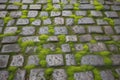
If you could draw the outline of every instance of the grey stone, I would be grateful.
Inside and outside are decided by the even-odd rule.
[[[78,16],[86,16],[87,14],[87,12],[85,11],[77,11],[74,13]]]
[[[90,4],[82,4],[78,7],[82,10],[90,10],[95,9],[94,5]]]
[[[64,18],[60,17],[55,17],[54,19],[54,23],[57,25],[63,25],[64,23]]]
[[[112,7],[111,5],[112,10],[119,11],[120,11],[120,6],[118,5],[113,5]]]
[[[3,19],[0,19],[0,26],[4,26],[4,22]]]
[[[53,8],[59,10],[61,9],[61,5],[59,4],[53,4]]]
[[[18,19],[16,23],[16,25],[25,25],[29,24],[29,19]]]
[[[41,9],[41,5],[39,4],[40,5],[36,4],[32,4],[32,6],[31,4],[29,9],[36,10],[40,10]]]
[[[63,9],[66,10],[72,10],[74,8],[72,4],[67,4],[63,6]]]
[[[69,26],[73,25],[74,23],[74,19],[72,18],[66,18],[66,25]]]
[[[96,39],[94,40],[103,41],[107,41],[112,39],[108,36],[104,36],[100,35],[102,36],[97,36],[93,37]]]
[[[7,67],[9,58],[9,55],[0,55],[0,68],[4,68]]]
[[[118,16],[117,12],[111,11],[107,11],[106,10],[105,15],[110,18],[114,18],[118,17]]]
[[[6,5],[5,4],[1,4],[0,6],[0,10],[4,10],[6,7]]]
[[[78,20],[78,24],[94,24],[96,22],[91,18],[87,17],[83,17],[85,18],[82,18]]]
[[[43,25],[48,25],[52,24],[52,22],[50,18],[46,18],[48,19],[43,20]]]
[[[46,80],[44,76],[44,69],[32,69],[30,72],[29,80]]]
[[[53,72],[52,77],[53,75],[53,80],[67,80],[67,75],[64,69],[55,69]]]
[[[77,80],[94,80],[94,77],[92,72],[90,71],[86,71],[88,72],[80,72],[74,73],[74,79]]]
[[[103,31],[101,27],[99,26],[89,26],[88,28],[88,32],[91,33],[103,33]]]
[[[26,36],[29,35],[34,35],[35,33],[35,27],[29,26],[27,27],[23,27],[22,30],[21,34]]]
[[[88,34],[84,34],[86,35],[81,35],[80,37],[80,41],[83,42],[88,42],[92,40],[92,36]]]
[[[15,5],[8,5],[7,8],[9,10],[18,10],[19,8],[19,6]]]
[[[75,26],[71,29],[73,29],[74,33],[78,34],[82,34],[86,33],[85,28],[82,26]]]
[[[59,0],[52,0],[52,3],[59,3],[61,1]]]
[[[108,25],[108,22],[102,19],[98,19],[96,20],[97,24],[102,26],[103,25]]]
[[[120,19],[114,19],[114,24],[116,25],[120,25]]]
[[[118,68],[114,71],[116,71],[118,75],[120,76],[120,68]],[[119,77],[119,78],[120,78],[120,77]]]
[[[37,48],[36,46],[29,46],[28,48],[27,46],[25,53],[30,54],[35,53]]]
[[[77,2],[77,0],[70,0],[70,4],[76,4]]]
[[[22,7],[20,8],[24,9],[28,9],[28,5],[22,5]]]
[[[3,28],[1,26],[0,29],[0,35],[2,32]]]
[[[40,17],[48,16],[48,12],[44,11],[41,11],[40,13]]]
[[[120,36],[116,35],[111,37],[113,38],[114,41],[119,41],[120,40]]]
[[[120,26],[115,26],[114,28],[117,34],[120,34]]]
[[[67,54],[65,55],[66,61],[66,65],[70,66],[71,65],[75,65],[76,64],[75,59],[73,54]]]
[[[3,45],[1,52],[4,53],[17,52],[21,51],[20,50],[20,46],[17,44],[5,44],[7,45]]]
[[[47,2],[47,0],[37,0],[37,3],[44,4],[48,3]]]
[[[39,32],[39,34],[48,34],[48,27],[46,26],[42,27],[40,27]]]
[[[22,37],[22,42],[32,41],[35,42],[39,42],[40,40],[39,41],[39,36],[29,36],[27,37]]]
[[[50,16],[53,17],[60,16],[61,14],[61,12],[59,11],[55,12],[57,11],[51,11],[51,12]]]
[[[109,50],[112,52],[118,52],[118,47],[112,44],[110,45],[108,45]]]
[[[14,11],[10,12],[10,17],[14,18],[18,18],[22,16],[22,12],[20,11]]]
[[[23,0],[22,3],[27,3],[28,4],[29,3],[33,3],[35,1],[33,0]]]
[[[0,18],[2,18],[6,17],[7,13],[7,11],[0,11]]]
[[[110,34],[114,34],[113,30],[111,26],[104,26],[104,30],[105,34],[110,35]]]
[[[28,14],[27,18],[28,17],[36,17],[38,15],[38,11],[29,11]]]
[[[28,57],[28,60],[27,65],[39,65],[39,60],[38,55],[32,55]]]
[[[69,2],[66,0],[61,0],[62,3],[67,4]]]
[[[48,66],[63,66],[64,64],[63,59],[63,55],[59,54],[51,54],[53,55],[48,55],[47,54],[46,59]]]
[[[32,25],[36,26],[40,26],[41,24],[41,20],[37,19],[33,21],[32,24]]]
[[[90,52],[98,52],[103,51],[107,51],[107,49],[104,43],[99,42],[95,44],[88,44],[89,46]]]
[[[7,24],[7,26],[13,26],[15,23],[15,19],[11,19],[13,20],[9,20]]]
[[[0,73],[0,80],[8,80],[9,74],[9,72],[4,70],[1,70]]]
[[[113,63],[113,65],[120,65],[120,55],[118,54],[114,55],[113,56],[112,54],[111,59]]]
[[[105,70],[107,71],[101,71],[100,73],[102,80],[115,80],[113,75],[111,71],[109,70]]]
[[[24,61],[24,57],[21,55],[14,55],[11,63],[10,66],[19,66],[17,67],[23,66]]]
[[[25,70],[21,70],[19,68],[15,74],[14,80],[25,80],[25,76],[26,72]]]
[[[57,36],[50,36],[47,41],[55,41],[53,42],[59,41]]]
[[[110,10],[112,8],[108,5],[103,5],[105,11],[106,10]]]
[[[77,51],[82,50],[83,50],[83,45],[81,44],[75,44],[75,48]]]
[[[67,10],[63,10],[65,11],[62,11],[62,16],[71,16],[72,14],[72,12]]]
[[[68,31],[66,27],[56,27],[54,28],[55,34],[55,35],[64,34],[68,34]]]
[[[43,44],[43,48],[53,50],[51,51],[55,51],[56,47],[53,43],[49,43],[47,44]]]
[[[22,0],[9,0],[9,3],[20,2]]]
[[[70,45],[68,44],[62,44],[61,47],[63,52],[71,52]]]
[[[67,35],[66,38],[66,42],[77,42],[77,36],[75,35]]]
[[[87,4],[91,2],[88,0],[80,0],[80,3],[85,4]]]
[[[14,43],[18,41],[18,36],[6,36],[8,37],[3,37],[3,38],[1,42],[2,43]]]
[[[18,29],[17,27],[6,27],[4,31],[4,34],[12,33],[16,33]]]
[[[91,15],[95,17],[102,17],[103,16],[101,11],[91,11]]]
[[[103,58],[101,56],[95,55],[86,55],[82,57],[81,62],[82,65],[86,65],[99,66],[103,66],[104,64]]]

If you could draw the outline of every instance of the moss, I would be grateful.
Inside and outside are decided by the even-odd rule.
[[[23,9],[21,18],[27,18],[28,10],[24,10]]]
[[[72,18],[74,18],[74,23],[76,23],[77,24],[79,19],[83,18],[83,16],[79,16],[72,14],[74,15],[69,16]]]
[[[34,19],[36,18],[30,18],[29,21],[30,19],[30,23],[36,20]]]
[[[13,19],[10,17],[4,17],[4,23],[7,24],[8,22],[9,21]]]
[[[99,70],[95,68],[93,71],[94,75],[94,80],[102,80],[100,75],[100,71]]]
[[[97,43],[97,41],[95,40],[90,40],[90,43],[95,44],[93,43]]]
[[[48,16],[43,16],[39,18],[42,20],[44,20],[48,18]]]
[[[19,2],[14,2],[13,5],[20,6],[22,6],[24,4]]]
[[[111,66],[112,64],[112,60],[111,59],[107,57],[103,57],[105,65],[107,66]]]
[[[63,35],[58,35],[59,43],[61,44],[65,43],[66,39],[65,37],[67,36]]]
[[[52,68],[47,68],[45,71],[45,76],[47,80],[49,80],[51,77],[54,69]]]
[[[62,48],[56,48],[55,52],[56,54],[60,54],[63,53],[61,49]]]
[[[79,4],[77,3],[75,4],[74,5],[74,10],[79,10]]]
[[[94,4],[96,10],[103,10],[104,8],[104,7],[98,0],[94,0],[93,4]]]
[[[33,65],[32,63],[31,65],[27,65],[23,68],[26,69],[28,71],[29,71],[37,66]]]
[[[105,56],[109,56],[111,53],[108,51],[103,51],[98,53],[100,54],[98,55]]]
[[[12,71],[10,72],[15,71],[19,68],[18,67],[12,66],[11,66],[9,68],[8,66],[8,71]]]
[[[103,19],[108,22],[111,26],[114,26],[115,24],[113,19],[109,18],[108,19],[107,17]]]
[[[47,64],[46,60],[41,60],[40,63],[41,67],[46,67]]]

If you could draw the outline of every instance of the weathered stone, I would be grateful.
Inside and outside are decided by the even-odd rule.
[[[3,45],[1,52],[4,53],[17,52],[21,51],[20,50],[20,46],[17,44],[5,44],[7,45]]]
[[[6,7],[6,5],[5,4],[1,4],[0,6],[0,10],[4,10]]]
[[[25,80],[25,76],[26,72],[25,70],[21,70],[19,68],[15,74],[14,80]]]
[[[41,9],[41,5],[39,4],[40,5],[36,4],[32,4],[31,6],[30,4],[30,9],[35,10],[40,10]]]
[[[40,17],[48,16],[48,12],[44,11],[41,11],[40,13]]]
[[[46,26],[42,27],[40,27],[39,32],[39,34],[48,34],[48,27]]]
[[[118,47],[112,44],[110,45],[108,45],[109,50],[112,52],[118,52]]]
[[[38,55],[32,55],[28,57],[28,60],[27,65],[39,65],[39,60]]]
[[[75,35],[67,35],[66,38],[66,42],[77,42],[77,36]]]
[[[108,17],[113,18],[119,17],[118,16],[117,12],[112,11],[108,11],[106,13],[105,11],[105,15]]]
[[[9,10],[18,10],[19,8],[19,6],[15,5],[8,5],[7,8]]]
[[[82,26],[75,26],[71,29],[73,29],[74,33],[78,34],[82,34],[86,33],[85,28]]]
[[[60,17],[55,17],[54,19],[54,23],[57,25],[63,25],[64,23],[64,18]]]
[[[52,0],[52,3],[59,3],[61,1],[59,0]]]
[[[95,9],[94,5],[90,4],[82,4],[78,7],[82,10],[88,10]]]
[[[0,27],[0,35],[2,33],[2,29],[4,28]]]
[[[32,41],[35,42],[39,42],[40,41],[38,36],[30,36],[26,37],[22,37],[22,42]]]
[[[91,16],[96,17],[102,17],[103,16],[101,11],[91,11]]]
[[[85,11],[77,11],[74,13],[78,16],[86,16],[87,14],[87,12]]]
[[[112,10],[119,11],[120,11],[120,6],[116,5],[112,5],[114,6],[111,6]]]
[[[66,18],[66,25],[69,26],[73,25],[74,23],[74,19],[72,18]]]
[[[92,36],[88,34],[84,34],[86,35],[81,35],[80,37],[80,41],[83,42],[90,42],[88,41],[92,40]]]
[[[28,17],[36,17],[38,15],[38,11],[29,11],[28,14],[27,18]]]
[[[87,56],[83,56],[81,60],[81,64],[83,65],[87,65],[98,66],[103,66],[104,64],[103,58],[101,56],[95,55],[85,55]]]
[[[8,37],[4,37],[1,42],[2,43],[14,43],[18,41],[18,36],[6,36]]]
[[[113,63],[113,65],[120,65],[120,55],[116,54],[117,55],[113,55],[112,54],[111,59]]]
[[[61,9],[61,5],[59,4],[53,4],[53,8],[59,10]]]
[[[21,34],[26,36],[29,35],[34,35],[35,33],[35,27],[29,26],[27,27],[23,27],[22,30]]]
[[[31,25],[40,26],[41,24],[41,20],[37,19],[31,23],[33,24]]]
[[[88,32],[91,33],[103,33],[103,31],[101,27],[99,26],[89,26],[88,28]]]
[[[72,4],[67,4],[63,6],[63,9],[66,10],[72,10],[74,8]],[[65,1],[66,0],[64,0],[64,1]]]
[[[8,80],[9,74],[9,72],[4,70],[1,70],[0,73],[0,80]]]
[[[68,34],[68,31],[66,27],[56,27],[54,28],[55,34],[55,35],[64,34]]]
[[[48,25],[52,24],[52,22],[50,18],[46,18],[48,19],[43,20],[43,25]]]
[[[4,22],[3,19],[0,19],[0,26],[4,26]]]
[[[115,70],[119,76],[119,80],[120,78],[120,68],[118,68]]]
[[[32,69],[30,72],[29,80],[46,80],[44,76],[44,69]]]
[[[46,59],[48,66],[63,66],[64,64],[63,59],[63,55],[59,54],[51,54],[53,55],[48,55],[47,54]]]
[[[120,34],[120,26],[115,26],[114,28],[117,34]]]
[[[90,52],[98,52],[103,51],[107,51],[107,49],[104,43],[99,42],[95,44],[88,44],[89,46]]]
[[[2,18],[6,17],[7,13],[7,11],[0,11],[0,18]]]
[[[82,50],[83,50],[83,45],[81,44],[75,44],[75,48],[77,51]]]
[[[78,20],[78,24],[94,24],[96,22],[91,18],[87,17],[83,17],[85,18],[82,18]]]
[[[68,44],[62,44],[61,47],[63,52],[71,52],[70,45]]]
[[[95,38],[95,40],[101,41],[105,41],[110,40],[112,39],[108,36],[104,36],[100,35],[102,36],[97,36],[93,37]]]
[[[62,12],[62,16],[71,16],[72,14],[72,12],[70,11],[65,10],[63,11]]]
[[[75,59],[73,54],[67,54],[65,55],[66,61],[66,65],[70,66],[71,65],[75,65],[76,64]]]
[[[47,41],[55,41],[53,42],[58,41],[59,41],[57,36],[50,36]]]
[[[43,48],[53,50],[51,51],[55,51],[56,47],[54,44],[50,43],[46,44],[45,45],[44,43]]]
[[[37,0],[37,3],[44,4],[48,3],[47,2],[47,0]]]
[[[14,11],[10,12],[10,17],[14,18],[18,18],[21,17],[22,13],[21,11]]]
[[[8,61],[9,59],[9,55],[0,55],[0,68],[4,68],[7,67]],[[0,79],[1,79],[1,78],[0,77]]]
[[[51,12],[50,16],[53,17],[60,16],[61,14],[61,12],[59,11],[55,12],[57,11],[51,11]]]
[[[9,3],[20,2],[22,0],[9,0]]]
[[[116,41],[120,41],[120,36],[118,35],[114,35],[116,36],[112,36],[113,40]]]
[[[31,47],[27,47],[25,53],[30,54],[34,53],[35,52],[36,52],[37,47],[35,46],[29,46]]]
[[[18,19],[16,23],[16,25],[25,25],[29,24],[29,19]]]
[[[94,77],[92,72],[90,71],[86,71],[88,72],[80,72],[74,73],[74,79],[77,80],[94,80]]]
[[[15,19],[11,19],[13,20],[9,20],[7,24],[7,26],[13,26],[15,23]]]
[[[114,24],[116,25],[120,25],[120,19],[114,19]]]
[[[111,71],[109,70],[105,70],[107,71],[101,71],[100,73],[102,80],[115,80],[113,75]]]
[[[67,4],[69,2],[66,0],[61,0],[62,3]]]
[[[103,25],[108,25],[108,22],[102,19],[97,19],[96,22],[97,20],[97,24],[102,26]]]
[[[33,0],[23,0],[22,3],[33,3],[35,1]]]
[[[6,27],[4,31],[4,34],[15,33],[16,33],[18,28],[16,27]]]
[[[28,9],[28,5],[22,5],[22,9]]]
[[[53,75],[53,80],[67,80],[67,75],[64,69],[55,69],[53,72],[52,77]]]
[[[11,63],[10,66],[19,66],[17,67],[23,66],[24,61],[24,57],[21,55],[14,55]]]
[[[110,34],[114,34],[113,30],[111,26],[104,26],[104,30],[105,34],[109,35]]]
[[[103,5],[105,11],[106,10],[110,10],[112,8],[108,5]]]

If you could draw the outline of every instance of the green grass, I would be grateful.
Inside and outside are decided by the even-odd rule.
[[[108,19],[107,17],[103,19],[108,22],[111,26],[114,26],[115,24],[113,19],[109,18]]]
[[[103,10],[104,8],[104,7],[98,0],[94,0],[94,3],[93,3],[95,7],[96,10]]]

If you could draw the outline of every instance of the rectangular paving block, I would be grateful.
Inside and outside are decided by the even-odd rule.
[[[9,55],[0,55],[0,68],[4,68],[7,67],[9,58]]]

